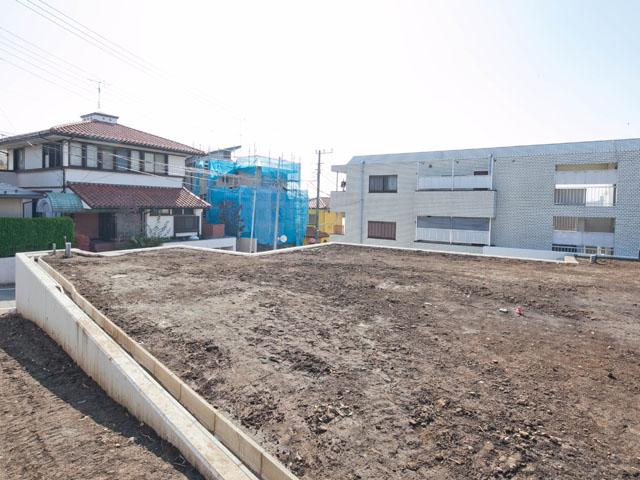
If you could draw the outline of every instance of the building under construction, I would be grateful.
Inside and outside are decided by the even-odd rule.
[[[197,195],[211,203],[206,219],[209,223],[224,224],[226,235],[249,239],[249,246],[256,242],[258,250],[263,250],[303,244],[305,236],[308,214],[308,192],[300,189],[300,164],[294,162],[257,155],[252,155],[232,158],[232,152],[240,147],[234,147],[229,149],[212,152],[205,156],[191,159],[187,187]]]

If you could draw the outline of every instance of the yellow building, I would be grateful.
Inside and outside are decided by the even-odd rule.
[[[320,197],[319,222],[318,221],[319,235],[319,242],[324,243],[329,241],[329,236],[335,234],[344,234],[344,226],[343,224],[344,216],[343,212],[335,212],[330,209],[330,197]],[[309,199],[308,208],[308,222],[304,245],[315,244],[316,218],[317,211],[316,208],[316,198]]]

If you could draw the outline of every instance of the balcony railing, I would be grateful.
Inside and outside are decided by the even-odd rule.
[[[198,216],[192,215],[175,215],[174,218],[174,234],[187,233],[198,233]]]
[[[553,235],[553,243],[563,245],[588,246],[603,247],[614,248],[614,233],[604,232],[588,232],[576,231],[554,230]]]
[[[455,244],[463,244],[486,245],[490,244],[490,231],[448,229],[428,228],[416,227],[416,241],[422,241]]]
[[[488,175],[448,175],[446,176],[426,176],[418,177],[418,181],[417,190],[439,190],[478,189],[491,189],[491,177]]]
[[[595,206],[614,206],[616,198],[616,186],[573,187],[557,186],[554,195],[554,204],[560,205]]]

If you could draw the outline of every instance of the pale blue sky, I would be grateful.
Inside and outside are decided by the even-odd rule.
[[[0,29],[0,133],[19,133],[71,121],[96,108],[94,86],[88,78],[107,80],[102,110],[121,116],[121,123],[208,149],[240,143],[268,154],[301,157],[305,181],[313,179],[314,150],[319,147],[335,149],[327,163],[345,163],[352,155],[363,154],[616,138],[640,137],[639,41],[640,2],[624,1],[322,1],[242,1],[232,2],[96,1],[44,0],[49,4],[152,63],[160,72],[149,75],[86,43],[13,0],[0,0],[0,26],[70,63],[49,56]],[[47,6],[36,0],[19,0],[36,11]],[[54,85],[18,68],[15,64],[58,83]],[[331,190],[329,174],[324,176],[323,191]],[[31,48],[31,56],[15,44]]]

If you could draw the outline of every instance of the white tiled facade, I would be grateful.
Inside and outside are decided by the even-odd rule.
[[[345,213],[345,234],[333,239],[348,242],[406,247],[481,252],[483,245],[511,248],[548,250],[571,241],[583,250],[588,245],[611,248],[616,256],[638,257],[640,253],[640,139],[631,139],[543,145],[364,156],[355,157],[345,165],[332,167],[334,171],[346,174],[346,190],[332,193],[331,208]],[[436,230],[418,229],[418,217],[484,219],[491,225],[485,235],[465,236],[458,230],[450,232],[451,243],[442,239],[447,232],[439,231],[437,236],[429,237]],[[615,204],[611,206],[613,196],[597,204],[574,205],[558,204],[554,196],[557,185],[565,183],[588,184],[576,186],[605,191],[615,191]],[[566,232],[554,229],[554,217],[612,218],[615,225],[614,232]],[[369,179],[370,175],[397,175],[397,193],[369,193]],[[368,225],[370,221],[396,222],[395,240],[368,238]],[[437,244],[417,240],[422,238],[438,238]],[[587,170],[558,172],[558,168]],[[456,171],[452,177],[448,167]],[[473,238],[487,238],[483,242]],[[607,165],[608,170],[597,170]]]

